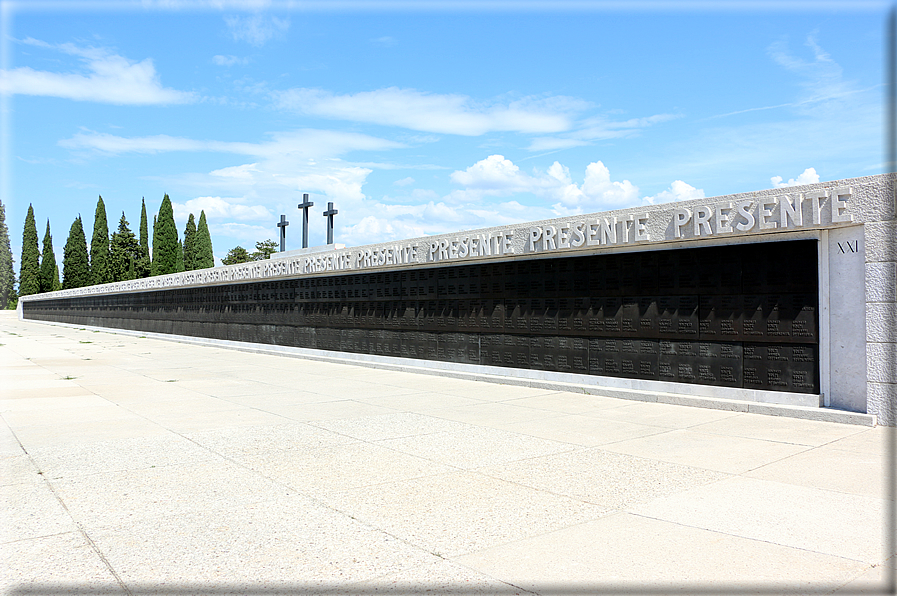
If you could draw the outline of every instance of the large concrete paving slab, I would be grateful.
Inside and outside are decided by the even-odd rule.
[[[160,339],[20,321],[0,311],[0,589],[6,594],[441,594],[887,593],[894,580],[893,489],[888,484],[895,429],[625,400],[547,388],[508,385],[164,341]]]

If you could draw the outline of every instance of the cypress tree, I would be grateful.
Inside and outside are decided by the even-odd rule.
[[[58,270],[52,243],[52,239],[49,220],[47,220],[47,225],[44,239],[43,240],[43,250],[41,256],[40,281],[40,292],[48,292],[55,291],[59,285]]]
[[[19,296],[35,294],[40,293],[40,265],[39,260],[40,256],[33,207],[29,205],[24,227],[21,264],[19,279]]]
[[[154,264],[156,259],[157,253],[156,254],[157,246],[157,222],[158,218],[157,215],[154,215],[152,233],[151,261],[150,268],[150,275],[153,276],[157,275]]]
[[[0,202],[0,309],[6,309],[10,303],[10,299],[15,296],[14,287],[15,283],[14,262],[7,226],[5,220],[5,208],[2,202]]]
[[[102,284],[112,281],[112,274],[109,259],[110,248],[109,243],[109,234],[105,206],[102,198],[100,195],[96,208],[92,239],[90,247],[90,267],[92,284]]]
[[[63,289],[83,287],[91,284],[91,277],[86,240],[80,215],[73,222],[64,250],[63,261]]]
[[[60,279],[59,272],[58,264],[54,264],[54,269],[53,278],[54,282],[53,291],[57,291],[62,289],[62,283]]]
[[[178,234],[174,220],[172,204],[169,197],[165,193],[155,227],[153,247],[153,260],[151,268],[153,275],[163,275],[176,272],[179,248]]]
[[[195,262],[194,260],[195,269],[209,268],[214,267],[214,258],[212,244],[204,210],[202,210],[199,220],[195,244]]]
[[[184,270],[189,271],[196,269],[196,228],[194,215],[190,212],[184,234]]]
[[[123,211],[117,231],[113,233],[111,238],[110,261],[113,281],[121,281],[134,279],[135,264],[140,258],[140,244],[131,229]]]
[[[184,272],[185,270],[184,258],[185,258],[184,252],[184,248],[180,240],[178,240],[178,247],[176,263],[175,272]]]
[[[142,199],[140,224],[139,233],[139,256],[134,266],[136,278],[142,278],[149,277],[151,268],[150,263],[150,254],[148,230],[147,217],[144,198]]]

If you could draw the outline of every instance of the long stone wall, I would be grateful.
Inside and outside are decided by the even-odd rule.
[[[331,280],[354,280],[369,274],[423,275],[423,271],[456,270],[489,267],[532,267],[526,263],[562,262],[568,257],[617,255],[622,259],[663,259],[664,255],[689,253],[673,249],[806,240],[817,248],[812,258],[807,251],[780,251],[742,261],[742,274],[748,276],[772,263],[786,267],[791,277],[815,277],[814,301],[800,298],[800,310],[812,303],[815,337],[804,345],[815,346],[812,387],[830,407],[875,413],[882,422],[893,424],[897,418],[897,333],[894,326],[897,260],[893,174],[786,188],[585,215],[282,258],[267,261],[84,288],[22,298],[23,316],[38,315],[60,321],[64,310],[80,310],[84,304],[75,297],[126,295],[139,302],[142,293],[174,289],[240,285],[264,281],[295,282],[300,304],[303,290]],[[593,347],[600,340],[658,340],[662,337],[629,337],[624,333],[605,338],[593,328],[583,335],[559,331],[546,349],[560,355],[562,338],[589,340]],[[502,335],[519,335],[517,312],[533,312],[532,300],[552,300],[555,296],[526,296],[528,306],[501,307]],[[429,295],[411,308],[416,324],[392,330],[411,333],[443,333],[437,329],[426,329]],[[311,329],[341,329],[332,323],[349,312],[342,306],[326,315],[327,323],[291,325]],[[697,270],[704,276],[724,276],[731,266],[725,261],[703,263]],[[709,304],[701,294],[667,294],[664,301],[680,295],[699,297],[696,313],[699,328]],[[567,298],[633,298],[633,294],[618,288],[613,295],[593,292]],[[316,332],[315,346],[319,341],[342,350],[357,340],[318,340],[328,334]],[[792,303],[776,303],[776,310],[793,310],[795,293],[777,291],[764,297],[788,295]],[[605,289],[626,281],[611,268],[604,278]],[[482,330],[479,334],[476,361],[488,360],[490,351],[483,349]],[[740,295],[743,322],[745,297],[756,293],[748,283]],[[384,316],[387,323],[410,320],[407,304],[402,317]],[[762,321],[763,333],[777,333],[769,316]],[[634,363],[624,374],[636,378],[642,365]],[[598,359],[589,356],[589,374],[609,374],[592,367]],[[763,382],[768,385],[777,373],[764,368]],[[747,344],[761,341],[740,339],[743,358]],[[405,344],[408,351],[413,342],[406,336],[398,344]],[[682,265],[672,265],[658,270],[658,280],[665,271]],[[55,304],[39,308],[36,302],[48,300]],[[725,385],[717,371],[713,384]],[[632,271],[629,265],[620,267],[620,272]],[[637,295],[649,301],[650,292]],[[484,318],[494,318],[495,308]],[[503,327],[512,320],[513,330]],[[451,358],[461,358],[457,349]]]
[[[311,278],[36,301],[25,305],[26,318],[336,351],[669,382],[819,394],[817,292],[815,269],[795,265],[816,260],[816,241],[801,241],[698,248],[680,250],[526,260],[490,265],[444,266],[359,275],[331,275]]]

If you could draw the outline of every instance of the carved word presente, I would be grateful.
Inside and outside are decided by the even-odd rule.
[[[640,242],[650,240],[647,224],[650,215],[646,213],[642,215],[630,215],[619,219],[615,216],[609,218],[601,217],[594,220],[576,221],[558,225],[536,226],[529,227],[528,252],[536,252],[595,246],[615,245],[619,243]]]
[[[447,239],[442,239],[429,242],[427,257],[427,261],[439,261],[502,255],[515,253],[512,244],[514,234],[513,230],[503,232],[479,234]]]
[[[852,190],[848,187],[809,193],[801,193],[795,196],[786,195],[756,200],[746,200],[717,204],[713,206],[699,206],[692,209],[681,207],[674,210],[672,224],[675,238],[687,237],[690,231],[695,237],[725,234],[736,232],[747,232],[754,229],[765,230],[795,228],[804,227],[804,206],[807,205],[813,226],[822,224],[823,207],[827,198],[831,222],[836,223],[852,222],[854,217],[846,211]]]

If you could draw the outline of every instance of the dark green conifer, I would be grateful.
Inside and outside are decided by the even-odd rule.
[[[41,256],[40,281],[40,292],[49,292],[54,291],[59,287],[58,270],[52,243],[52,239],[49,220],[48,220],[44,239],[43,240],[43,250]]]
[[[63,261],[63,289],[83,287],[91,284],[91,277],[86,240],[80,215],[73,222],[64,250]]]
[[[136,278],[142,278],[149,277],[151,272],[151,265],[149,241],[147,217],[145,203],[146,200],[142,199],[140,224],[139,231],[139,256],[137,261],[134,265]]]
[[[194,215],[190,212],[184,234],[184,270],[189,271],[196,269],[195,263],[196,261],[196,228]]]
[[[117,231],[112,234],[110,254],[110,258],[113,281],[122,281],[134,279],[135,264],[140,258],[140,244],[131,229],[123,211]]]
[[[185,272],[184,255],[184,249],[182,244],[180,240],[178,240],[178,248],[176,264],[175,272]]]
[[[273,240],[269,239],[267,240],[256,243],[256,249],[250,256],[252,261],[257,261],[269,259],[272,254],[278,251],[278,244]]]
[[[105,207],[102,197],[100,195],[96,208],[92,239],[90,246],[90,268],[92,285],[107,283],[112,281],[112,274],[109,259],[110,250],[108,225]]]
[[[169,196],[165,193],[159,212],[155,228],[153,247],[153,258],[151,268],[153,275],[163,275],[173,273],[177,271],[178,252],[183,250],[179,247],[178,234],[173,214],[173,208]]]
[[[238,245],[228,251],[227,255],[222,260],[223,265],[229,265],[249,262],[253,260],[249,252],[243,247]]]
[[[157,235],[157,224],[158,218],[157,214],[153,217],[152,234],[151,258],[150,269],[150,276],[158,275],[155,272],[153,263],[156,257]]]
[[[33,207],[29,205],[26,217],[23,236],[22,255],[20,268],[18,296],[22,296],[40,293],[40,256]]]
[[[195,246],[195,269],[211,268],[215,266],[212,244],[205,214],[201,210],[197,231]]]
[[[5,220],[5,208],[2,202],[0,202],[0,309],[5,309],[11,306],[10,303],[12,298],[16,296],[14,288],[15,283],[14,262],[7,226]]]

